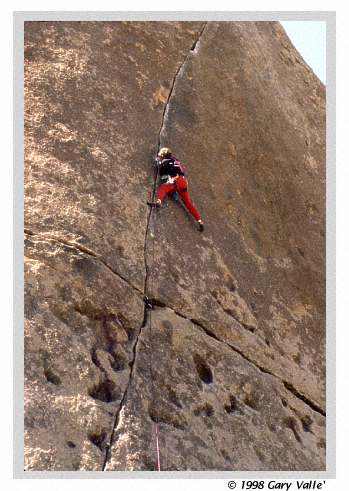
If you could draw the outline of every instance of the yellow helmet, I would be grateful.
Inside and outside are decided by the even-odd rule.
[[[161,157],[163,157],[167,156],[171,154],[171,152],[170,148],[166,147],[162,147],[159,151],[158,155]]]

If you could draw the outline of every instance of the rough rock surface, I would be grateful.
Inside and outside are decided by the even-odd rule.
[[[162,470],[325,470],[325,89],[296,51],[277,22],[27,22],[25,28],[25,319],[25,469],[30,470],[156,470],[154,428],[158,427]],[[145,204],[154,191],[152,160],[160,144],[170,146],[186,166],[192,196],[207,225],[202,235],[178,202],[169,200],[162,210],[151,212]],[[153,299],[154,311],[144,309],[143,294]]]

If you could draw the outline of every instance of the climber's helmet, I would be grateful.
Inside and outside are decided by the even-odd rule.
[[[162,158],[163,158],[170,155],[171,153],[171,152],[170,148],[164,147],[162,147],[159,151],[158,155]]]

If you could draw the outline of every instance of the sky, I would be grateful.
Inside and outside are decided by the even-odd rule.
[[[285,21],[281,23],[291,41],[303,58],[305,62],[309,65],[321,81],[326,85],[326,22],[320,21]]]

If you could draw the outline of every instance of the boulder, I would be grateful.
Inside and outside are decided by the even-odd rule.
[[[158,470],[257,470],[325,470],[325,88],[300,57],[278,22],[25,22],[25,470]],[[157,182],[153,161],[160,146],[169,146],[185,166],[191,196],[206,225],[202,233],[179,201],[168,198],[160,209],[150,209],[145,202],[153,197]]]

